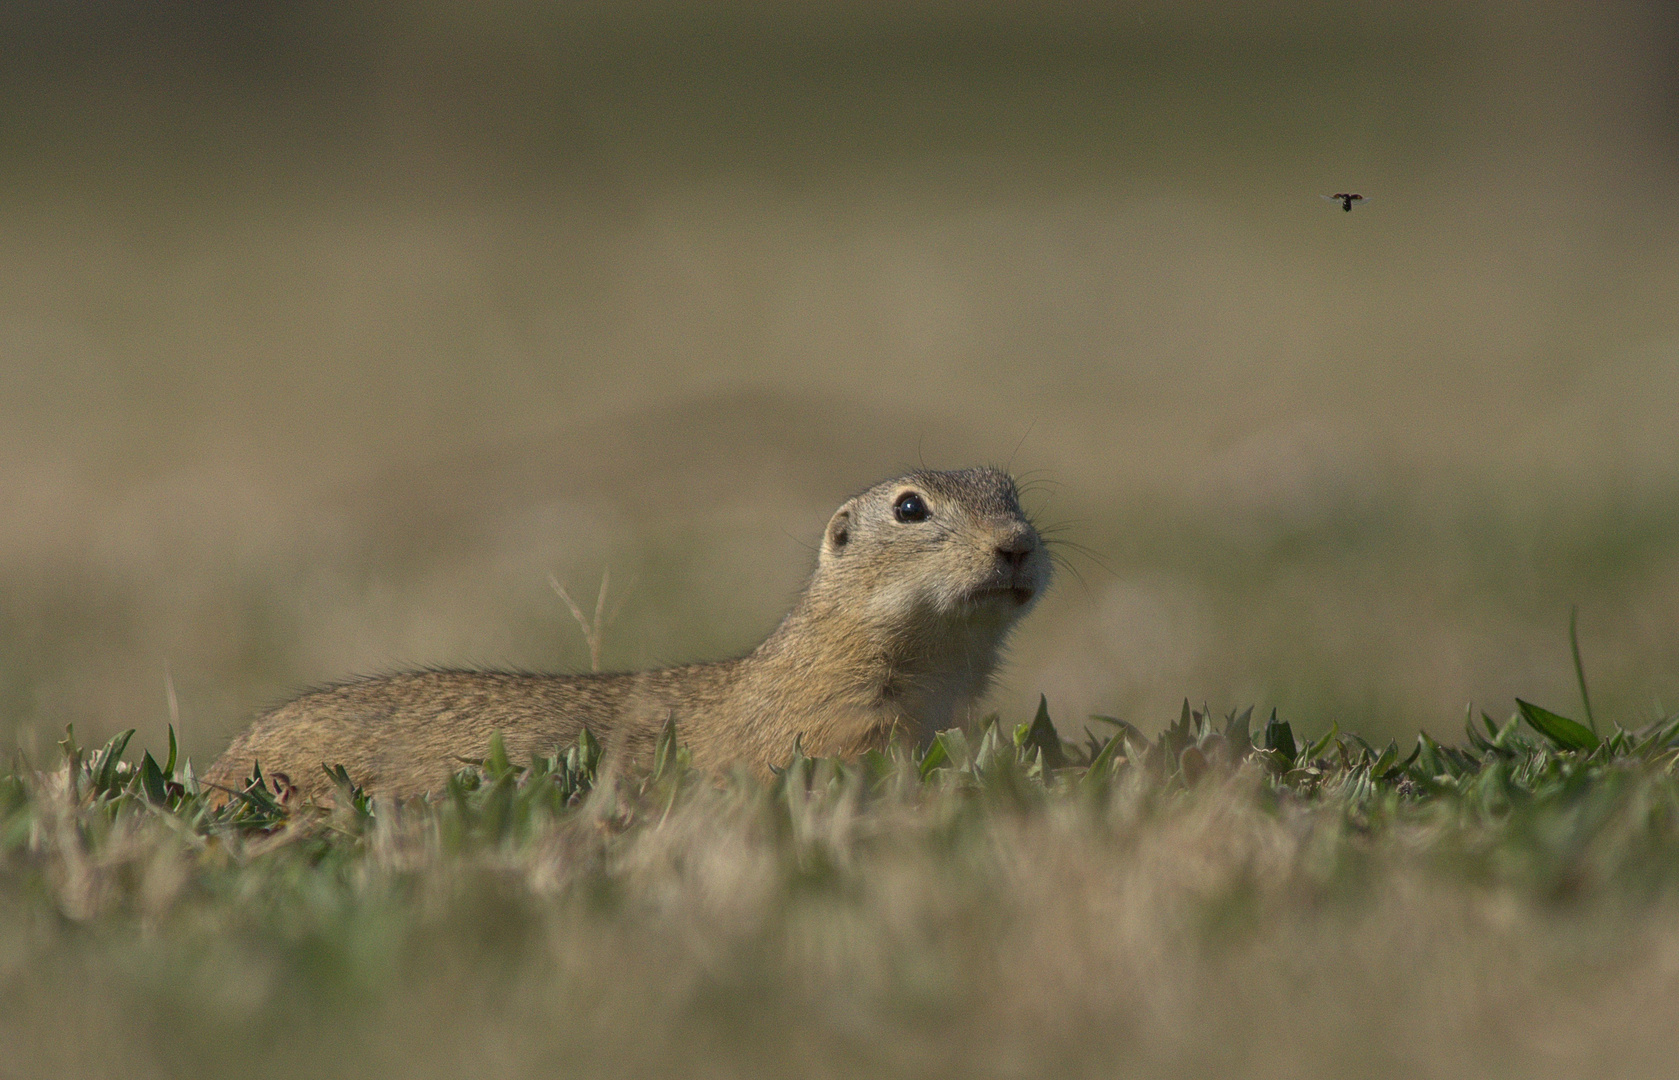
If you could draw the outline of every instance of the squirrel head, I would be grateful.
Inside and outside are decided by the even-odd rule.
[[[1014,478],[1000,469],[983,467],[956,471],[918,471],[876,485],[847,501],[836,511],[825,530],[813,591],[822,591],[871,624],[910,628],[961,625],[1002,634],[1034,604],[1050,581],[1050,559],[1038,531],[1022,511]]]

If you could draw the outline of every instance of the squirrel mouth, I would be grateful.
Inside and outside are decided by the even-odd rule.
[[[998,586],[977,590],[974,595],[977,600],[985,600],[993,598],[1010,600],[1015,606],[1024,606],[1031,602],[1035,594],[1033,588],[1023,585],[1012,585],[1008,586]]]

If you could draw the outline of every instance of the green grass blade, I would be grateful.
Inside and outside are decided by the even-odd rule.
[[[163,806],[167,804],[168,796],[164,772],[149,752],[144,754],[140,768],[140,781],[146,799],[154,805]]]
[[[1332,721],[1331,727],[1321,738],[1309,745],[1302,756],[1303,761],[1309,762],[1318,760],[1339,734],[1338,722]]]
[[[1227,720],[1224,735],[1232,747],[1237,749],[1237,753],[1246,753],[1252,747],[1250,725],[1254,706],[1250,705],[1237,716],[1233,708],[1231,715]]]
[[[1092,760],[1084,775],[1079,782],[1080,789],[1091,792],[1100,790],[1106,785],[1112,774],[1114,761],[1124,737],[1117,735],[1108,740],[1097,755]]]
[[[948,756],[944,743],[936,738],[930,745],[918,765],[918,772],[920,779],[924,782],[929,778],[934,770],[947,763]]]
[[[661,731],[656,744],[652,779],[655,783],[662,780],[675,763],[677,744],[676,725],[673,712],[667,719]]]
[[[93,764],[94,780],[94,792],[99,793],[107,792],[115,786],[117,768],[121,763],[123,755],[130,740],[135,733],[135,729],[129,729],[112,738],[98,753]]]
[[[1046,695],[1040,695],[1039,706],[1028,730],[1026,741],[1028,745],[1036,747],[1042,752],[1045,767],[1051,769],[1065,767],[1067,762],[1058,734],[1048,713]]]
[[[1597,729],[1590,700],[1578,641],[1577,627],[1578,605],[1573,605],[1570,612],[1569,633],[1571,652],[1585,714],[1591,730],[1596,735]]]
[[[1576,751],[1591,752],[1599,747],[1599,739],[1593,731],[1577,722],[1549,711],[1518,698],[1516,702],[1523,718],[1528,724],[1558,747]]]
[[[1265,749],[1277,751],[1290,765],[1296,760],[1297,749],[1291,726],[1286,722],[1279,722],[1274,709],[1264,731]]]

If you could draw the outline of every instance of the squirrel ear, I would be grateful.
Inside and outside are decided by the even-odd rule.
[[[827,550],[837,553],[848,544],[852,521],[849,503],[834,514],[827,527],[825,537]]]

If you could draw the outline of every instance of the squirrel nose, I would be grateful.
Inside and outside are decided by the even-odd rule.
[[[1035,539],[1029,534],[1021,534],[998,544],[996,550],[997,556],[1014,570],[1018,570],[1023,567],[1027,559],[1036,549]]]

